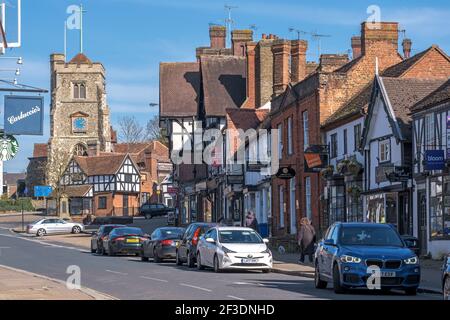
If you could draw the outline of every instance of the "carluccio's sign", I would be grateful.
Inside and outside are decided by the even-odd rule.
[[[0,134],[0,161],[8,161],[13,159],[17,154],[19,150],[19,145],[17,141],[14,137],[10,135]]]
[[[11,135],[43,135],[43,116],[44,112],[43,107],[43,97],[36,96],[32,97],[16,96],[5,96],[4,119],[4,129],[6,134]]]

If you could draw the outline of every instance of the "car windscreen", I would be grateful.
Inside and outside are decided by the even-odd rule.
[[[104,228],[102,234],[106,234],[105,235],[110,233],[111,231],[120,227],[121,226],[104,226]]]
[[[112,231],[112,234],[119,235],[144,235],[143,231],[141,229],[137,228],[117,228]]]
[[[242,230],[222,230],[224,231],[219,231],[219,236],[220,242],[225,244],[228,243],[230,244],[235,243],[260,244],[264,242],[263,241],[261,237],[254,231]]]
[[[350,245],[373,246],[384,246],[403,247],[404,245],[401,239],[394,229],[389,227],[381,226],[376,227],[372,226],[342,226],[340,233],[339,242],[343,245]]]
[[[174,239],[181,238],[181,237],[184,233],[185,230],[180,228],[175,228],[171,229],[161,229],[161,238],[166,239]]]

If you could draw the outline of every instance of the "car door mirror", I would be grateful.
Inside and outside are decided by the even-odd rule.
[[[269,244],[270,242],[270,240],[268,239],[263,239],[263,241],[265,244]]]
[[[214,239],[212,238],[206,238],[206,242],[214,244],[216,243]]]
[[[324,245],[329,246],[334,246],[336,245],[334,240],[332,239],[328,239],[324,241]]]

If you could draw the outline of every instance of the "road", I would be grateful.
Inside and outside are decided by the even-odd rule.
[[[71,246],[57,245],[50,242],[14,234],[4,225],[0,225],[0,264],[20,269],[65,281],[70,276],[65,272],[69,266],[78,266],[81,271],[81,285],[110,295],[120,299],[130,300],[151,299],[176,300],[180,299],[207,300],[288,300],[333,299],[353,300],[358,299],[398,299],[403,300],[407,299],[424,300],[433,299],[440,300],[441,296],[429,294],[420,294],[415,297],[407,297],[400,293],[395,292],[387,295],[376,294],[366,291],[357,291],[344,295],[335,295],[332,289],[321,290],[315,289],[312,279],[279,274],[265,274],[258,272],[231,272],[216,274],[210,270],[200,271],[184,267],[178,267],[173,263],[165,263],[141,262],[139,258],[126,256],[118,257],[98,256],[92,254],[84,249]]]

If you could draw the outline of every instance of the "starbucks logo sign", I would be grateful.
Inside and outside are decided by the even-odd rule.
[[[10,135],[0,135],[0,161],[8,161],[13,159],[17,154],[19,150],[19,145],[15,137]]]

